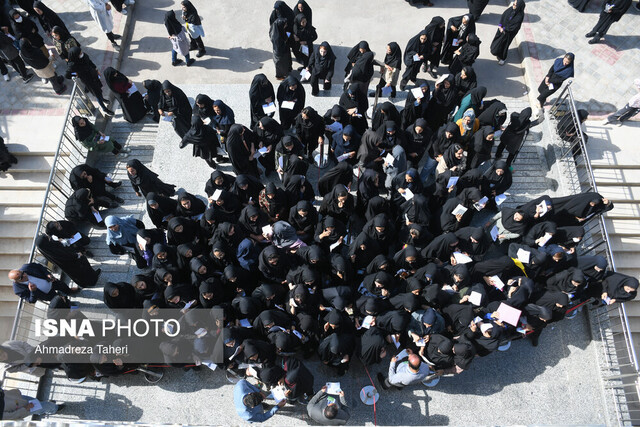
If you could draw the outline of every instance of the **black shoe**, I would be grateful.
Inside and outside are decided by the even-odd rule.
[[[596,44],[600,42],[601,38],[599,36],[595,36],[595,37],[587,42],[590,44]]]
[[[122,36],[117,34],[113,34],[113,38],[114,40],[118,40],[122,38]]]
[[[122,197],[117,197],[117,195],[114,200],[118,203],[121,204],[123,204],[125,202],[124,199],[120,198]]]
[[[119,205],[116,201],[112,201],[111,203],[110,201],[109,208],[113,209],[119,207]]]
[[[176,60],[172,62],[172,66],[176,66],[182,63],[184,61],[181,59],[176,59]]]
[[[200,49],[196,55],[197,58],[199,58],[205,55],[206,54],[206,50],[202,49],[201,51]]]
[[[530,337],[532,345],[535,347],[537,347],[539,342],[539,335],[535,334]]]
[[[429,71],[428,69],[428,74],[433,78],[437,80],[438,77],[437,72],[435,69],[430,69]]]
[[[370,91],[372,92],[369,92],[368,96],[370,97],[374,97],[376,96],[376,92],[374,91]]]
[[[225,163],[229,162],[229,159],[221,155],[217,155],[219,156],[216,156],[216,161],[219,163]]]
[[[112,43],[111,41],[112,46],[114,49],[118,49],[119,48],[119,44],[118,46],[117,42],[113,41]]]
[[[385,380],[386,380],[383,374],[381,373],[377,373],[377,378],[380,385],[384,390],[388,390],[389,387],[385,385]]]
[[[89,250],[85,250],[84,253],[85,257],[93,257],[94,254],[90,251]]]
[[[95,275],[100,276],[102,271],[101,268],[98,268],[96,271],[97,274]]]
[[[596,32],[590,32],[586,34],[585,35],[586,38],[590,38],[596,35]]]
[[[27,76],[23,78],[23,81],[25,84],[30,82],[34,77],[34,74],[28,74]]]
[[[403,80],[401,80],[399,87],[400,91],[404,91],[406,87],[407,83],[407,81]]]
[[[188,61],[187,59],[186,66],[189,67],[195,62],[195,59],[191,58]]]
[[[106,115],[113,116],[116,114],[111,110],[107,108],[106,108],[104,109],[103,110],[103,111]]]
[[[120,181],[115,182],[111,181],[113,182],[107,184],[110,186],[110,187],[115,189],[120,187],[122,184],[122,182]]]

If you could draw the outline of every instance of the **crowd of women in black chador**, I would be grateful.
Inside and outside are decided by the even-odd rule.
[[[579,255],[586,222],[614,208],[612,202],[594,191],[555,199],[546,195],[517,206],[505,195],[512,185],[511,164],[531,124],[531,109],[511,113],[508,124],[506,106],[498,100],[484,100],[486,93],[468,64],[458,74],[440,77],[434,87],[410,73],[421,93],[413,92],[402,112],[389,102],[381,103],[370,120],[362,113],[367,110],[366,74],[372,58],[365,40],[353,48],[346,73],[352,78],[338,104],[322,114],[310,107],[299,79],[289,75],[275,91],[264,74],[256,75],[250,88],[251,126],[235,123],[232,107],[201,93],[192,108],[183,92],[172,84],[146,81],[150,101],[161,114],[171,113],[182,147],[192,143],[195,154],[212,165],[219,143],[224,143],[234,174],[215,169],[201,190],[208,198],[178,191],[135,158],[125,165],[132,188],[145,202],[152,229],[131,217],[104,217],[100,210],[123,202],[105,188],[120,186],[98,170],[82,164],[69,177],[74,191],[65,208],[66,221],[51,222],[36,242],[41,253],[84,287],[94,285],[100,273],[86,262],[88,237],[82,233],[69,247],[62,243],[77,234],[79,224],[108,228],[110,249],[115,253],[130,252],[140,271],[129,282],[109,283],[104,287],[104,302],[109,308],[141,308],[144,317],[158,308],[183,308],[182,325],[199,337],[187,350],[195,359],[207,361],[220,344],[225,359],[217,365],[231,377],[244,376],[247,364],[267,387],[284,383],[292,400],[313,394],[313,377],[300,359],[315,356],[342,376],[355,358],[366,365],[377,364],[401,345],[422,356],[437,374],[462,373],[477,356],[486,356],[511,340],[527,335],[535,346],[543,329],[585,301],[606,305],[635,298],[638,280],[609,270],[604,257]],[[446,34],[440,18],[410,42],[410,53],[426,65],[439,63],[435,40],[449,40],[472,29],[473,17],[452,18]],[[314,186],[306,177],[314,148],[328,138],[330,165]],[[93,365],[65,367],[71,379],[96,374],[115,375],[124,371],[111,359]],[[128,78],[111,69],[105,76],[109,87],[122,95],[130,88]],[[182,343],[168,340],[158,345],[167,363],[173,367]],[[193,317],[194,310],[222,311],[224,319],[202,326]],[[279,1],[271,20],[300,23]],[[140,100],[121,98],[127,116],[134,117]],[[390,44],[388,66],[400,68],[397,44]],[[504,305],[522,312],[515,322],[506,322]],[[311,9],[301,0],[296,7],[311,26]],[[550,71],[551,80],[569,65],[561,59]],[[503,131],[497,157],[491,157],[496,132]],[[261,180],[261,169],[278,172],[279,179]],[[52,306],[68,306],[66,299],[57,296]],[[505,162],[499,158],[505,148],[510,155]],[[448,48],[452,64],[457,55]]]

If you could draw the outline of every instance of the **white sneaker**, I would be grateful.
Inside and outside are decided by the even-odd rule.
[[[10,77],[9,74],[4,74],[3,77],[5,81],[10,81]]]
[[[127,4],[129,5],[133,5],[135,4],[135,0],[128,0]]]
[[[121,152],[130,153],[131,151],[132,150],[128,147],[123,147],[121,150]]]
[[[128,13],[127,9],[125,8],[123,8],[121,12],[122,15],[126,16]]]
[[[499,59],[498,64],[502,66],[503,64],[504,66],[505,62],[504,60],[500,60]]]
[[[122,151],[121,150],[118,154],[119,157],[123,158],[127,158],[128,156],[128,154]]]
[[[43,78],[41,79],[42,83],[46,84],[47,82],[48,84],[48,79]]]

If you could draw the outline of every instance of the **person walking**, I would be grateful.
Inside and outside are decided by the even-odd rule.
[[[111,12],[111,4],[106,0],[86,0],[89,7],[89,12],[102,31],[104,32],[114,48],[118,47],[116,40],[120,39],[122,35],[114,34],[113,31],[113,20]]]
[[[598,43],[606,34],[613,23],[618,22],[631,6],[633,0],[608,0],[603,2],[601,12],[598,21],[591,31],[584,36],[588,38],[593,38],[587,43],[592,44]]]
[[[178,53],[185,57],[187,66],[191,66],[196,60],[190,57],[189,52],[189,40],[184,28],[177,19],[173,10],[170,10],[165,13],[164,23],[168,33],[172,46],[171,55],[172,53],[172,65],[176,66],[182,63],[183,61],[177,58]]]
[[[640,78],[634,80],[634,86],[639,92],[632,97],[631,97],[625,106],[614,113],[612,115],[608,116],[603,125],[608,125],[613,124],[617,122],[618,126],[622,126],[623,122],[628,120],[640,112]]]
[[[525,14],[525,4],[524,0],[514,0],[501,16],[500,23],[490,47],[491,54],[497,57],[499,65],[504,65],[506,59],[508,54],[509,46],[517,34],[523,22]]]
[[[24,83],[27,83],[32,80],[34,75],[27,72],[24,62],[20,56],[18,50],[13,43],[13,40],[2,32],[0,32],[0,74],[2,74],[5,81],[10,81],[10,75],[5,63],[9,63],[13,67],[15,71],[19,73],[22,78]]]

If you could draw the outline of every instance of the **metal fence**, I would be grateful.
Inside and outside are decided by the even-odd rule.
[[[629,325],[629,321],[624,303],[592,309],[589,314],[593,322],[603,349],[603,372],[604,388],[612,390],[616,403],[615,407],[617,419],[621,425],[640,425],[640,410],[639,403],[640,390],[638,361]],[[579,110],[576,106],[570,81],[551,108],[549,114],[553,128],[558,136],[562,171],[573,194],[590,191],[598,191],[586,146],[587,139],[582,130]],[[613,256],[606,224],[602,214],[591,218],[584,224],[585,236],[577,249],[581,255],[601,255],[606,257],[612,271],[616,270],[615,260]]]
[[[81,88],[74,83],[55,154],[38,222],[35,230],[28,261],[40,263],[50,268],[57,274],[57,268],[49,263],[38,252],[35,244],[37,236],[44,232],[46,226],[49,221],[64,219],[65,203],[74,190],[71,188],[68,177],[74,167],[85,162],[88,151],[76,140],[72,120],[75,115],[86,117],[95,120],[95,114],[100,114]],[[47,302],[38,301],[34,305],[20,300],[17,307],[10,339],[23,341],[33,343],[33,318],[46,318]],[[37,377],[24,374],[4,373],[2,380],[5,387],[9,384],[11,388],[19,388],[23,391],[27,391],[37,389],[39,381]]]

